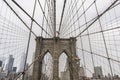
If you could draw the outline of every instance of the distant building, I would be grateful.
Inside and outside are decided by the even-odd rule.
[[[85,76],[85,72],[83,67],[79,67],[79,73],[80,79],[83,79]]]
[[[18,67],[13,67],[12,71],[15,72],[16,72],[17,68]]]
[[[48,76],[46,74],[42,74],[42,76],[40,80],[49,80]]]
[[[0,74],[2,72],[3,68],[1,66],[0,69]]]
[[[7,78],[9,78],[6,80],[13,80],[18,76],[16,72],[11,72]]]
[[[95,73],[94,74],[94,78],[100,79],[104,77],[103,76],[102,67],[100,66],[96,66],[98,67],[94,67]]]
[[[1,72],[0,75],[0,80],[5,80],[5,78],[7,75],[7,73],[5,72]]]
[[[13,55],[9,55],[6,61],[5,70],[8,71],[9,74],[12,70],[13,65],[14,61]]]
[[[70,73],[68,69],[67,71],[61,72],[61,75],[60,80],[70,80]]]
[[[112,76],[109,72],[108,74],[108,79],[111,80],[112,80]]]
[[[2,65],[2,61],[0,59],[0,71],[1,73],[3,69]]]
[[[24,53],[22,53],[21,56],[19,67],[17,72],[20,72],[18,73],[23,72],[25,63],[26,54]]]
[[[2,67],[2,61],[0,59],[0,67]]]

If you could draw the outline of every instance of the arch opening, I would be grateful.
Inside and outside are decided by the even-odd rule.
[[[59,76],[60,80],[70,80],[70,73],[69,64],[68,57],[64,51],[60,56],[59,59]]]
[[[47,52],[44,56],[42,62],[42,72],[41,79],[39,80],[52,80],[53,78],[53,59],[50,53],[51,52]]]

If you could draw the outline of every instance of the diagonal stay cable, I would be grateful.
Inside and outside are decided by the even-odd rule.
[[[63,31],[65,33],[67,32],[65,31],[71,29],[71,28],[82,16],[90,9],[93,4],[94,6],[94,4],[96,0],[94,0],[94,2],[90,4],[86,10],[82,12],[82,14],[71,24],[68,28]],[[85,4],[83,2],[81,7]],[[76,13],[75,15],[72,17],[75,17]],[[70,23],[72,20],[69,22]],[[76,10],[76,12],[77,12],[77,11]]]
[[[36,58],[25,70],[16,77],[13,79],[16,80],[28,70],[34,63],[40,60],[40,57],[43,55],[39,54],[41,55],[37,55],[39,56],[37,57]]]
[[[62,13],[60,23],[59,27],[59,31],[60,33],[62,22],[64,13],[66,4],[66,0],[64,0],[64,3]]]
[[[112,7],[115,3],[118,3],[116,2],[120,0],[115,0],[108,8],[99,15],[97,17],[90,25],[87,26],[89,27],[87,27],[80,33],[75,37],[77,38],[78,37],[90,27],[101,17]]]
[[[45,0],[44,9],[45,12],[46,8],[47,1]],[[44,17],[43,15],[42,23],[42,27],[44,27]],[[41,37],[43,33],[43,29],[41,32]],[[46,31],[47,31],[47,30],[46,29]]]
[[[71,1],[71,2],[68,9],[66,15],[65,13],[64,18],[62,22],[63,25],[68,26],[72,20],[72,18],[70,18],[75,16],[73,16],[72,12],[75,8],[76,2],[80,1],[78,0],[77,1],[75,0],[73,3],[72,0]],[[63,34],[63,31],[67,29],[67,27],[63,27],[60,32],[61,33],[62,32]],[[72,15],[71,15],[71,14],[72,14]]]
[[[15,0],[12,0],[15,5],[16,3],[16,6],[20,8],[25,14],[37,24],[40,28],[50,36],[52,37],[53,36],[49,34],[40,24],[27,13]]]
[[[65,32],[63,36],[65,37],[65,36],[69,35],[69,34],[74,32],[83,27],[87,24],[89,24],[94,20],[96,19],[96,17],[84,23],[83,25],[79,26],[77,26],[79,27],[73,30],[68,33],[65,34]],[[79,20],[79,19],[78,18],[78,20]]]
[[[94,52],[92,52],[92,54],[93,54],[100,57],[107,59],[108,59],[108,57],[105,56]],[[77,49],[82,50],[89,53],[90,54],[91,54],[91,52],[87,50],[83,49],[77,47]],[[120,61],[113,58],[109,58],[111,60],[116,62],[120,63]]]
[[[85,2],[87,0],[84,0],[84,1],[80,6],[73,16],[74,18],[76,15],[79,11]],[[66,29],[65,29],[61,32],[64,32],[64,30],[68,29],[67,28],[66,26]],[[71,22],[68,23],[68,21],[66,22],[68,26],[69,23]],[[75,22],[79,19],[78,17],[77,20]],[[65,22],[64,20],[63,22]],[[69,17],[69,16],[68,15],[68,17]]]
[[[22,19],[15,11],[8,3],[6,0],[3,0],[6,4],[13,12],[20,20],[26,27],[30,30],[29,26],[25,23]],[[36,38],[38,36],[32,31],[31,31]]]
[[[70,33],[73,33],[74,31],[76,31],[81,28],[86,24],[90,23],[91,21],[95,20],[97,17],[94,18],[90,20],[88,22],[80,26],[80,27],[77,28],[74,30],[66,34],[65,34],[63,36],[66,36],[69,35]],[[120,2],[114,5],[108,10],[112,9],[120,4]],[[95,33],[99,33],[99,32],[95,32]],[[113,29],[115,29],[113,28]],[[105,30],[106,31],[106,30]],[[107,30],[108,31],[108,30]],[[101,31],[100,31],[101,32]],[[94,33],[93,33],[94,34]],[[83,35],[84,36],[84,35]]]
[[[39,0],[38,1],[39,5],[41,9],[45,19],[52,33],[53,33],[53,30],[51,28],[47,18],[45,14],[45,13],[44,9],[43,9],[41,4]],[[50,19],[50,21],[51,21],[51,20]]]
[[[27,45],[26,55],[25,59],[24,68],[25,71],[26,64],[27,65],[28,53],[30,45],[31,39],[31,33],[33,26],[33,18],[31,21],[31,22],[29,34]],[[34,7],[32,14],[32,19],[33,17],[34,19],[36,8],[37,0],[35,0]],[[23,74],[22,79],[23,80],[24,80],[25,76],[25,74]]]
[[[47,2],[47,5],[49,17],[48,19],[51,21],[51,26],[52,24],[51,13],[49,12],[53,9],[52,8],[49,1],[48,0],[44,0]],[[53,28],[53,27],[52,26],[52,28]]]

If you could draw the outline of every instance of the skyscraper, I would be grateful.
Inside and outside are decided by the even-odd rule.
[[[17,72],[23,72],[25,63],[26,54],[24,53],[23,52],[20,60],[20,62],[19,67]]]
[[[85,72],[83,67],[79,67],[79,73],[80,77],[84,77],[85,76]]]
[[[16,72],[17,68],[18,67],[13,67],[12,70],[14,72]]]
[[[62,72],[61,71],[61,75],[60,80],[70,80],[70,74],[69,70],[67,70]]]
[[[5,70],[9,72],[8,73],[12,71],[12,69],[14,61],[13,55],[9,55],[6,61]]]
[[[2,67],[2,61],[0,61],[0,67]]]
[[[95,73],[94,73],[96,78],[101,79],[103,76],[102,67],[100,66],[96,66],[98,67],[94,67]]]

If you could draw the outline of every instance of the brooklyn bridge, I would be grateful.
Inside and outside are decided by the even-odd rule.
[[[120,80],[120,19],[119,21],[120,15],[120,0],[0,0],[0,80]]]

